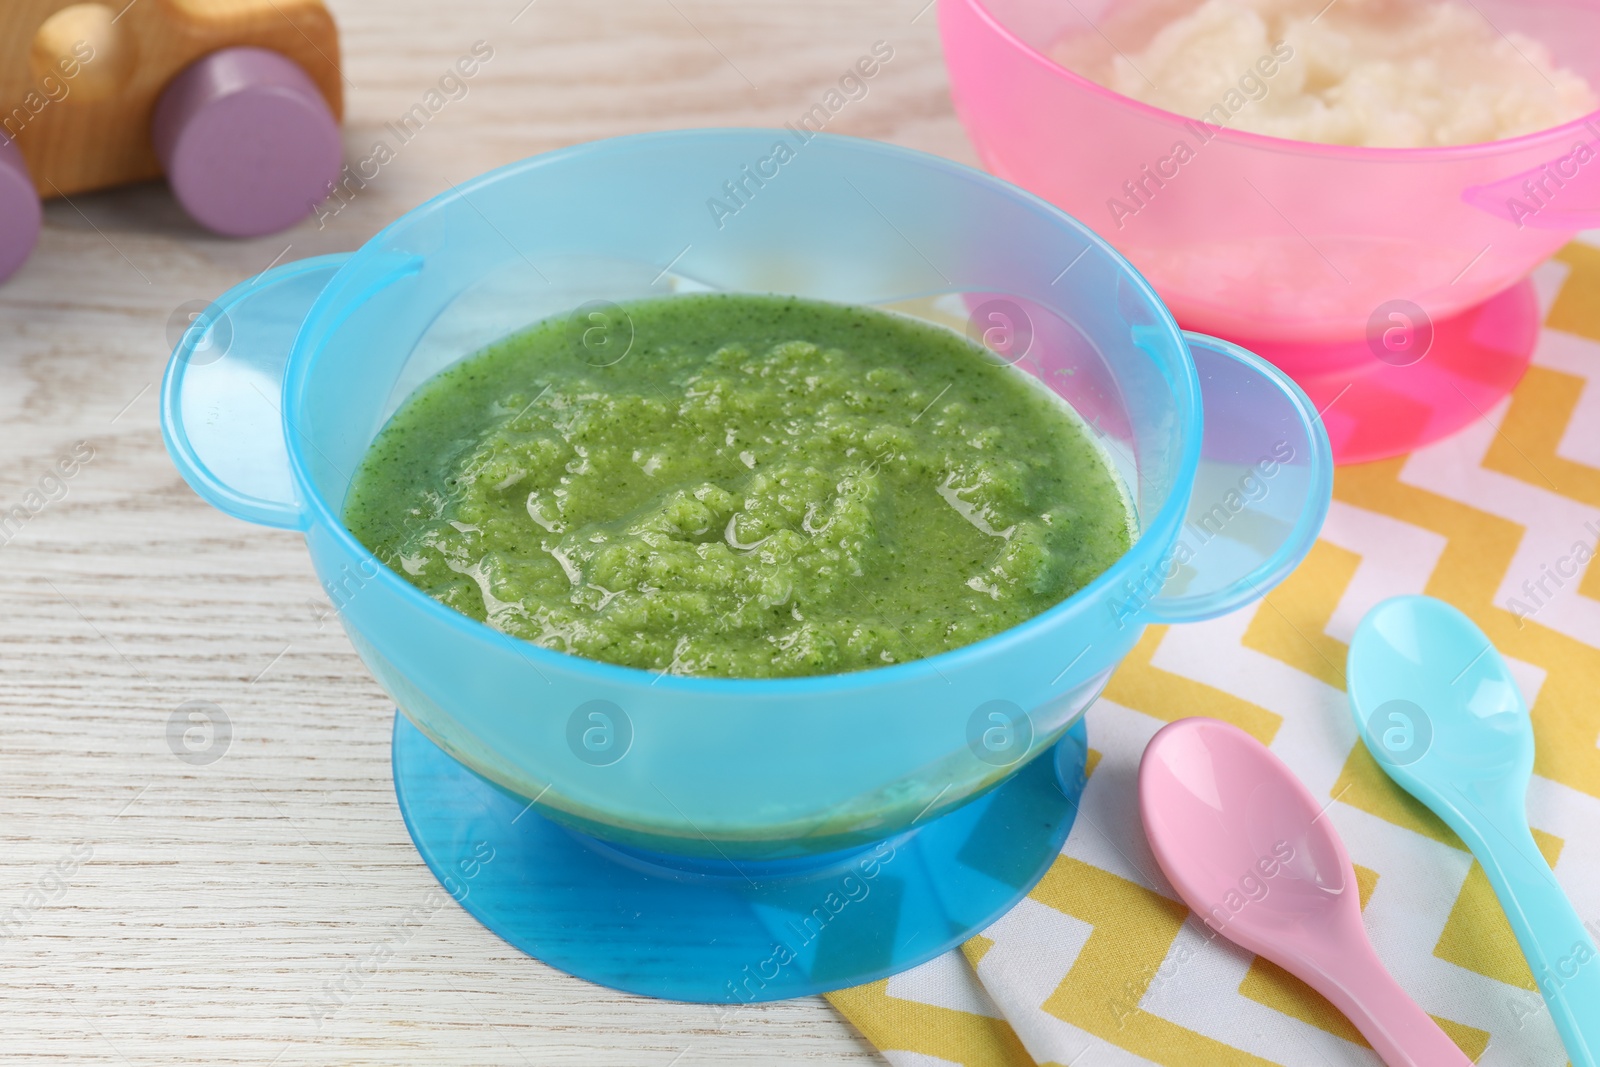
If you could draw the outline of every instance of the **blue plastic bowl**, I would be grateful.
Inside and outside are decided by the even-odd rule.
[[[998,179],[939,158],[863,140],[751,129],[673,132],[613,139],[545,154],[478,177],[406,214],[354,253],[282,265],[222,296],[177,347],[164,386],[162,414],[168,449],[190,486],[222,511],[256,523],[303,531],[318,575],[361,657],[410,722],[397,728],[397,779],[412,831],[436,870],[455,877],[468,907],[530,952],[609,984],[690,999],[754,999],[711,994],[726,959],[680,981],[678,963],[594,966],[578,935],[571,958],[494,910],[529,911],[528,872],[494,890],[460,880],[474,849],[505,855],[513,836],[537,824],[541,843],[522,842],[519,864],[574,867],[548,855],[569,838],[598,862],[667,882],[731,876],[753,892],[793,876],[812,888],[889,843],[895,857],[949,813],[972,819],[970,803],[1030,765],[1076,722],[1148,624],[1199,620],[1246,606],[1287,574],[1311,546],[1328,507],[1332,464],[1319,419],[1295,385],[1265,362],[1223,341],[1181,332],[1154,292],[1118,252],[1062,211]],[[987,334],[1001,355],[995,372],[1031,374],[1093,423],[1125,484],[1141,530],[1130,552],[1092,584],[1038,617],[979,643],[924,660],[856,673],[784,680],[696,679],[614,666],[536,647],[450,610],[380,565],[340,522],[351,479],[373,439],[416,386],[459,359],[530,323],[586,305],[691,290],[770,292],[877,306]],[[1019,817],[981,831],[1029,858],[916,949],[760,988],[764,997],[865,980],[932,955],[1008,906],[1043,872],[1072,819]],[[510,835],[493,845],[464,827],[475,818]],[[1077,790],[1068,773],[1044,805],[1059,809]],[[490,809],[503,801],[516,828]]]

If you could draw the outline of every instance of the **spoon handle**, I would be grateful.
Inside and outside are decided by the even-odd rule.
[[[1321,959],[1306,970],[1316,972],[1312,985],[1336,1006],[1356,1027],[1388,1067],[1473,1067],[1472,1062],[1395,980],[1383,966],[1363,934],[1346,937],[1339,953]]]
[[[1487,874],[1522,949],[1574,1067],[1600,1067],[1600,951],[1543,858],[1523,819],[1500,818],[1489,822],[1487,829],[1474,825],[1464,836]]]

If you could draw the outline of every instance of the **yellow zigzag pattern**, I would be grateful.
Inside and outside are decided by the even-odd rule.
[[[1009,1025],[1003,1021],[976,1014],[889,996],[887,978],[870,984],[827,994],[827,999],[851,1021],[879,1049],[914,1052],[970,1067],[1033,1067],[1033,1062]]]

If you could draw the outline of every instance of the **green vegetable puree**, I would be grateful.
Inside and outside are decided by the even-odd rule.
[[[549,320],[489,347],[427,382],[405,403],[373,444],[354,482],[345,515],[350,528],[382,561],[431,596],[471,617],[545,647],[617,664],[688,675],[755,678],[853,671],[919,659],[988,637],[1046,610],[1098,576],[1129,548],[1131,522],[1125,498],[1101,452],[1072,411],[1022,373],[996,364],[958,333],[887,312],[781,297],[714,293],[631,303],[632,343],[624,357],[597,358],[565,318]],[[601,350],[627,342],[619,315]]]

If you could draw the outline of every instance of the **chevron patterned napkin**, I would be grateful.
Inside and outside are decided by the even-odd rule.
[[[1392,594],[1428,593],[1462,608],[1508,659],[1531,706],[1539,753],[1527,803],[1536,838],[1581,916],[1600,932],[1600,565],[1587,566],[1600,538],[1600,232],[1566,247],[1534,275],[1546,319],[1533,365],[1513,396],[1457,435],[1403,458],[1340,469],[1322,538],[1300,568],[1262,603],[1205,624],[1150,628],[1088,714],[1091,775],[1077,821],[1060,857],[1026,900],[960,949],[906,973],[828,998],[898,1067],[1061,1067],[1266,1065],[1379,1067],[1378,1059],[1346,1019],[1296,978],[1209,933],[1181,904],[1153,861],[1136,810],[1136,770],[1143,747],[1164,723],[1194,714],[1226,719],[1270,746],[1329,807],[1356,867],[1367,929],[1387,968],[1480,1067],[1564,1064],[1566,1055],[1483,871],[1447,827],[1389,781],[1358,740],[1343,692],[1347,645],[1365,611]]]

